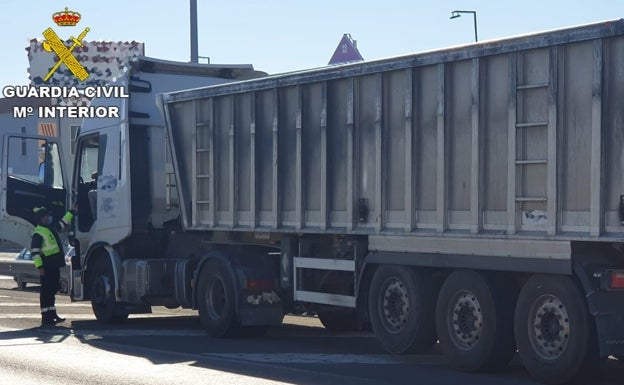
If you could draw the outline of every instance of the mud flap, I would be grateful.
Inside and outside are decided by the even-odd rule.
[[[271,290],[272,291],[254,292],[248,292],[241,297],[242,302],[238,305],[239,323],[244,326],[263,325],[278,325],[282,323],[284,312],[283,302],[278,292]]]
[[[595,319],[600,351],[600,355],[604,357],[611,355],[624,355],[624,309],[621,304],[624,304],[624,291],[613,291],[609,292],[603,291],[596,291],[587,297],[590,312]]]
[[[601,356],[607,356],[611,355],[616,356],[624,356],[624,329],[622,325],[624,325],[624,315],[620,314],[616,315],[603,315],[595,317],[596,321],[600,344],[599,344]]]

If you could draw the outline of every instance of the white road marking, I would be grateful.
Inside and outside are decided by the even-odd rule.
[[[0,319],[18,319],[22,318],[27,319],[37,319],[41,317],[40,313],[37,308],[36,312],[28,313],[22,313],[0,314]],[[90,319],[95,320],[95,317],[93,313],[81,313],[77,314],[69,313],[61,313],[69,321],[77,319]],[[175,317],[174,315],[166,314],[138,314],[136,315],[130,315],[129,318],[168,318]],[[59,310],[59,313],[63,312],[62,307],[57,306],[57,310]]]
[[[1,314],[0,319],[40,319],[41,317],[40,311],[36,313],[21,313]],[[68,316],[65,313],[64,317],[65,316],[69,321],[79,319],[95,319],[95,316],[92,314],[72,314]]]
[[[87,329],[83,330],[79,330],[62,328],[62,323],[57,327],[52,327],[45,329],[40,329],[40,332],[47,334],[65,336],[80,336],[89,339],[98,339],[104,337],[110,337],[157,336],[164,337],[168,336],[177,337],[207,337],[206,331],[201,330],[183,329],[179,330],[171,329],[125,329],[91,330]],[[22,331],[20,329],[4,327],[0,327],[0,332],[13,332]]]
[[[0,303],[0,307],[39,307],[39,303]],[[57,303],[55,306],[58,308],[63,308],[68,309],[78,307],[86,307],[91,308],[91,304],[89,303],[81,303],[61,304]],[[0,297],[9,297],[7,296],[6,296],[0,295]]]
[[[240,361],[241,360],[255,362],[277,364],[385,364],[401,364],[402,362],[387,355],[363,354],[329,354],[307,353],[203,353],[204,356]]]
[[[46,343],[46,342],[42,340],[35,337],[26,337],[24,338],[1,339],[0,340],[0,346],[10,346],[27,345],[42,344]]]

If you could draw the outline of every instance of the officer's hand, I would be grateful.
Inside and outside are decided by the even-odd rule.
[[[39,274],[41,277],[45,276],[45,271],[43,267],[42,267],[38,269]]]

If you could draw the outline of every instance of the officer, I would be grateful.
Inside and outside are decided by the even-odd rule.
[[[34,263],[39,272],[41,285],[40,296],[40,303],[42,318],[42,325],[52,325],[66,320],[56,313],[55,302],[55,295],[59,289],[60,273],[60,268],[65,266],[64,250],[57,231],[64,230],[70,223],[76,213],[76,204],[56,223],[53,223],[52,213],[44,207],[35,207],[33,211],[37,225],[32,236],[30,252],[33,257]]]

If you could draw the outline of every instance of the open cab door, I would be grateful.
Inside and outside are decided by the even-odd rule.
[[[57,219],[62,217],[66,210],[67,195],[64,182],[59,145],[54,138],[42,136],[6,133],[1,136],[0,160],[0,238],[16,243],[23,247],[29,247],[35,224],[32,208],[44,206],[53,213],[53,217]],[[69,275],[66,271],[62,271],[61,275]]]
[[[32,208],[43,206],[52,211],[54,218],[60,218],[65,212],[67,197],[63,177],[59,145],[54,138],[39,136],[31,136],[16,134],[4,134],[2,138],[2,144],[0,173],[1,177],[0,204],[0,238],[14,242],[24,247],[29,247],[31,237],[35,226]]]

